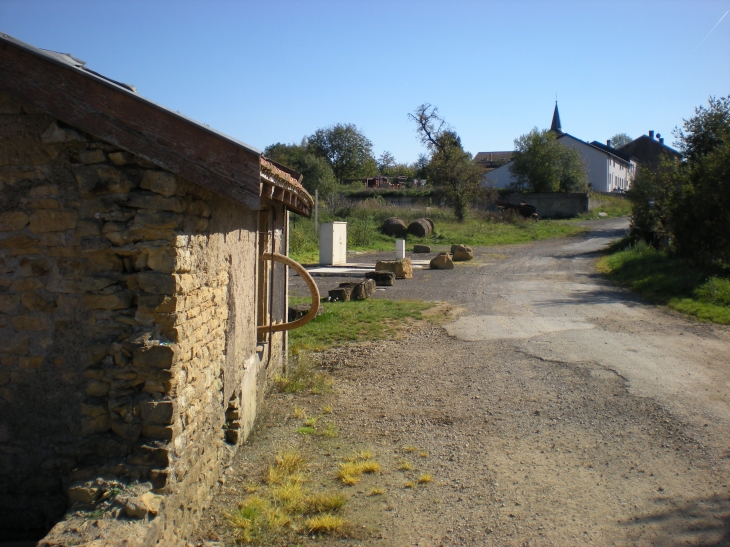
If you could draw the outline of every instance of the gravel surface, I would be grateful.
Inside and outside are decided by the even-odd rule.
[[[442,328],[428,323],[409,326],[402,339],[337,348],[318,357],[335,378],[336,392],[322,396],[271,394],[251,438],[239,452],[193,543],[233,541],[223,515],[244,496],[243,485],[258,481],[275,453],[285,447],[297,446],[311,462],[313,484],[326,489],[338,488],[334,475],[338,462],[356,449],[372,449],[383,471],[343,490],[350,500],[344,514],[351,524],[346,538],[299,538],[300,545],[451,546],[681,545],[730,546],[730,329],[696,322],[641,302],[637,297],[610,285],[594,273],[595,252],[626,229],[623,219],[592,223],[590,234],[526,245],[475,250],[475,260],[450,271],[416,270],[413,279],[376,293],[376,298],[419,299],[448,302],[439,309],[460,315]],[[316,416],[329,403],[334,411],[326,417],[340,428],[337,438],[297,435],[293,408],[297,406]],[[345,279],[318,278],[322,292]],[[304,284],[295,276],[291,292],[305,295]],[[432,482],[408,487],[426,473]],[[374,255],[353,257],[358,262],[380,258]],[[400,471],[404,459],[413,469]],[[372,487],[386,492],[370,496]]]

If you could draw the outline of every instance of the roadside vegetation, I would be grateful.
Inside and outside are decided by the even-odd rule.
[[[324,311],[304,327],[289,332],[290,352],[294,355],[315,351],[322,351],[330,347],[361,341],[388,339],[398,336],[398,332],[410,322],[421,318],[421,311],[433,306],[432,303],[420,301],[396,301],[375,299],[347,302],[329,302],[324,297],[321,304]],[[309,298],[290,298],[291,304],[299,304],[311,302]]]
[[[631,203],[625,196],[613,196],[605,195],[592,195],[591,198],[599,201],[599,206],[576,217],[576,220],[590,220],[600,218],[612,218],[625,217],[631,215]],[[599,213],[605,213],[605,215],[599,215]]]
[[[694,116],[683,122],[683,127],[674,131],[681,159],[666,157],[656,169],[642,168],[627,195],[632,205],[629,239],[612,247],[612,254],[599,261],[599,268],[613,278],[652,300],[706,321],[730,325],[730,96],[721,99],[710,98],[708,106],[696,107]]]
[[[396,216],[408,223],[419,218],[429,218],[434,221],[435,230],[429,237],[421,238],[408,235],[406,239],[407,249],[412,249],[414,244],[424,244],[433,246],[459,244],[491,246],[524,243],[544,239],[569,236],[580,232],[585,229],[571,222],[556,220],[545,220],[537,221],[526,219],[511,211],[500,213],[483,212],[472,210],[461,223],[449,208],[427,206],[407,208],[392,206],[377,197],[358,203],[341,200],[338,207],[320,212],[320,222],[347,221],[348,251],[393,251],[395,238],[380,233],[380,227],[386,218]],[[319,258],[319,242],[313,220],[293,217],[290,229],[290,256],[301,263],[316,263]]]
[[[664,305],[702,320],[723,324],[730,324],[730,278],[714,275],[698,267],[687,259],[669,255],[667,251],[658,250],[641,241],[631,244],[626,239],[614,246],[612,254],[599,259],[598,269],[612,279],[628,287],[652,302]]]

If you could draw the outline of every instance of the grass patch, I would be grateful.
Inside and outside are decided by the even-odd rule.
[[[631,245],[625,240],[612,246],[609,250],[609,254],[599,259],[597,266],[599,271],[605,274],[610,278],[628,287],[654,303],[658,303],[705,321],[723,324],[730,324],[730,280],[725,276],[714,275],[698,268],[686,260],[670,256],[641,242]]]
[[[631,203],[625,196],[614,196],[599,194],[591,194],[590,198],[593,203],[598,203],[597,207],[578,216],[577,219],[586,220],[601,218],[597,213],[601,212],[606,214],[603,218],[613,218],[629,216],[631,213]]]
[[[423,474],[419,477],[418,482],[420,484],[427,484],[431,482],[433,477],[429,474]]]
[[[370,299],[362,301],[330,303],[323,299],[322,303],[323,313],[301,328],[289,332],[290,351],[294,355],[300,355],[308,351],[321,351],[334,346],[366,340],[392,339],[411,320],[421,318],[421,311],[431,307],[430,303],[419,301],[395,301],[376,299]],[[283,389],[305,389],[304,385],[295,380],[296,373],[291,378],[291,386]],[[291,303],[297,304],[310,300],[306,298],[290,298]],[[304,376],[309,372],[303,371]]]
[[[412,463],[407,460],[403,459],[399,461],[398,465],[398,469],[404,471],[408,471],[412,469]]]
[[[306,391],[315,394],[331,393],[333,389],[333,380],[331,376],[321,371],[316,370],[309,357],[305,352],[293,352],[292,360],[294,364],[285,374],[276,374],[274,377],[274,385],[280,392],[287,393],[296,393]],[[302,419],[306,419],[306,414],[304,410],[295,408],[294,412],[296,417]]]
[[[226,519],[235,532],[237,542],[259,545],[269,545],[287,540],[293,540],[295,536],[303,534],[331,534],[340,532],[346,527],[347,521],[337,514],[345,507],[347,500],[342,494],[313,491],[306,486],[309,481],[306,461],[298,451],[284,451],[277,456],[274,463],[270,465],[263,479],[266,488],[262,488],[259,493],[247,497],[237,506],[236,510],[226,514]]]
[[[585,230],[574,223],[557,220],[545,220],[537,222],[523,218],[511,212],[491,213],[472,211],[463,222],[458,222],[450,209],[442,207],[424,207],[404,208],[387,205],[378,200],[369,200],[356,204],[344,204],[333,213],[324,210],[320,211],[320,222],[348,221],[348,237],[347,248],[351,251],[393,251],[395,239],[383,234],[378,230],[386,218],[396,216],[408,223],[418,218],[431,218],[435,224],[435,232],[426,238],[418,238],[408,235],[406,239],[407,248],[412,249],[413,244],[441,245],[462,244],[488,246],[522,243],[543,239],[568,236]],[[313,220],[293,216],[290,228],[290,256],[302,264],[317,263],[319,258],[319,243]],[[620,200],[611,196],[605,196],[609,200]]]

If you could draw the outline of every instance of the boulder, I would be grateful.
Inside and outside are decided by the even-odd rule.
[[[454,261],[465,261],[472,260],[474,257],[473,251],[471,247],[466,245],[452,245],[451,249],[451,253]]]
[[[432,222],[429,222],[429,220],[421,218],[416,220],[412,222],[408,225],[408,233],[417,237],[426,237],[432,233],[433,227]]]
[[[432,252],[430,246],[425,245],[415,244],[412,252],[421,254],[422,253],[428,253]]]
[[[311,307],[311,304],[303,304],[299,305],[291,306],[288,309],[288,321],[292,322],[300,318],[305,316],[309,311]],[[321,305],[320,305],[316,315],[319,315],[323,313],[323,309]]]
[[[367,272],[365,275],[366,278],[374,281],[377,286],[395,286],[396,277],[395,273],[388,271],[374,271],[372,272]]]
[[[377,261],[375,269],[377,271],[386,271],[393,272],[397,278],[406,279],[410,279],[413,277],[411,261],[410,258],[406,258],[393,261]]]
[[[358,283],[341,283],[339,287],[348,286],[352,286],[352,293],[350,299],[354,301],[359,300],[364,300],[370,297],[375,292],[376,282],[370,278]]]
[[[329,301],[334,302],[338,301],[341,302],[349,302],[351,299],[351,297],[354,287],[350,286],[340,286],[339,288],[333,289],[328,291]]]
[[[454,267],[453,261],[451,256],[448,252],[443,252],[438,255],[430,261],[430,269],[453,269]]]
[[[408,232],[406,225],[402,219],[395,217],[391,217],[386,219],[381,227],[381,231],[386,235],[395,237],[400,238],[405,238]]]

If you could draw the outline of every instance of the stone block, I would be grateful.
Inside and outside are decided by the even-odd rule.
[[[35,233],[54,232],[75,229],[78,219],[78,214],[75,212],[66,212],[51,210],[36,210],[30,217],[30,232]]]
[[[458,245],[452,245],[451,249],[451,253],[454,261],[468,261],[473,259],[474,257],[473,249],[469,246],[460,244]]]
[[[4,294],[0,294],[0,313],[10,314],[17,306],[20,301],[20,297],[18,295]]]
[[[149,248],[148,251],[147,266],[154,271],[172,273],[175,271],[176,261],[176,254],[174,249],[170,247],[162,247],[160,248]]]
[[[168,475],[168,469],[151,469],[148,474],[148,478],[153,485],[156,489],[160,489],[165,487],[167,483]]]
[[[15,329],[19,331],[40,331],[49,329],[51,325],[49,318],[44,315],[23,315],[21,316],[17,316],[12,319],[12,323]]]
[[[142,437],[166,441],[171,441],[173,437],[173,428],[168,426],[153,425],[143,424],[141,432]]]
[[[18,355],[23,355],[28,353],[29,339],[27,335],[11,333],[12,334],[0,336],[0,353],[4,353]]]
[[[78,502],[86,504],[93,504],[101,494],[101,487],[92,482],[87,482],[85,483],[72,485],[68,490],[68,498],[71,503]]]
[[[54,144],[58,144],[77,141],[78,142],[84,141],[83,137],[73,130],[63,128],[59,128],[57,124],[54,122],[47,128],[41,136],[41,140],[45,143]]]
[[[97,309],[112,310],[125,309],[131,307],[134,297],[134,293],[128,290],[124,290],[112,294],[106,295],[88,294],[83,296],[82,301],[82,306],[87,309]]]
[[[37,198],[31,199],[24,200],[24,207],[31,209],[57,209],[61,207],[61,204],[58,200],[49,198]]]
[[[453,269],[454,267],[453,261],[450,254],[445,252],[441,253],[430,261],[430,269]]]
[[[81,150],[79,153],[79,158],[82,164],[94,164],[101,163],[106,161],[106,157],[103,151],[99,149],[95,149],[91,150]]]
[[[138,440],[141,434],[141,424],[129,423],[119,420],[112,419],[110,425],[113,432],[125,439],[133,442]]]
[[[82,421],[82,435],[88,435],[96,433],[103,433],[108,431],[111,427],[111,418],[109,414],[105,414],[92,417],[85,417]]]
[[[181,215],[168,211],[140,211],[135,217],[135,222],[132,228],[137,230],[141,227],[157,230],[173,229],[178,227],[182,219]]]
[[[140,406],[142,421],[148,424],[163,425],[167,425],[173,423],[174,406],[172,401],[145,401],[140,404]]]
[[[386,271],[374,271],[372,272],[368,272],[365,274],[365,278],[374,280],[377,286],[394,286],[396,282],[396,276],[394,272]]]
[[[39,369],[41,366],[43,361],[43,357],[38,357],[24,356],[18,358],[18,365],[21,370],[32,370]]]
[[[135,187],[135,183],[126,176],[125,173],[113,166],[101,164],[96,165],[80,166],[74,169],[74,173],[80,190],[83,196],[95,196],[107,194],[123,194],[128,192]]]
[[[169,452],[167,449],[149,445],[143,445],[135,448],[133,452],[126,458],[127,464],[145,466],[156,468],[166,468],[169,464]]]
[[[25,276],[41,277],[49,274],[51,267],[47,259],[34,259],[22,258],[19,262],[19,271],[20,275]]]
[[[179,213],[186,211],[187,205],[183,199],[176,197],[166,197],[153,193],[146,193],[136,192],[129,194],[126,204],[124,205],[132,207],[144,209],[150,209],[162,211],[168,211]]]
[[[169,274],[159,273],[142,272],[136,275],[137,282],[142,291],[153,294],[160,294],[173,295],[176,291],[176,280],[174,276]]]
[[[329,300],[333,302],[349,302],[354,288],[350,286],[341,287],[328,291]]]
[[[136,367],[149,367],[163,369],[167,369],[171,367],[173,362],[174,352],[173,348],[169,346],[148,346],[146,347],[136,348],[133,352],[133,365]]]
[[[38,243],[38,239],[32,238],[25,235],[18,235],[7,238],[0,240],[0,248],[13,249],[19,249],[24,250],[32,247]]]
[[[129,164],[134,162],[134,157],[131,153],[124,151],[116,151],[108,154],[108,158],[114,165],[121,166]]]
[[[20,298],[21,301],[28,311],[40,311],[46,313],[52,313],[56,306],[55,300],[50,300],[41,295],[36,292],[29,291],[23,293]],[[2,297],[0,297],[0,311],[2,308]]]
[[[0,232],[14,231],[23,229],[28,224],[29,220],[28,215],[19,211],[11,211],[9,212],[0,213]]]
[[[395,273],[397,278],[406,279],[410,279],[413,277],[411,259],[408,258],[392,261],[377,261],[376,264],[375,271],[389,271]]]
[[[109,382],[98,380],[91,380],[88,384],[86,390],[86,394],[91,397],[103,397],[107,396],[110,390],[111,386]]]
[[[176,176],[166,171],[146,171],[140,184],[141,188],[149,190],[167,197],[173,196],[177,190],[177,183]]]
[[[430,253],[431,249],[429,245],[416,244],[415,246],[414,244],[413,252],[419,254]]]
[[[34,198],[53,196],[58,196],[59,192],[58,186],[54,185],[42,185],[38,186],[34,186],[28,193],[29,197]]]
[[[43,287],[43,283],[38,279],[30,277],[26,277],[18,280],[12,283],[11,289],[15,291],[30,291],[39,289]]]

